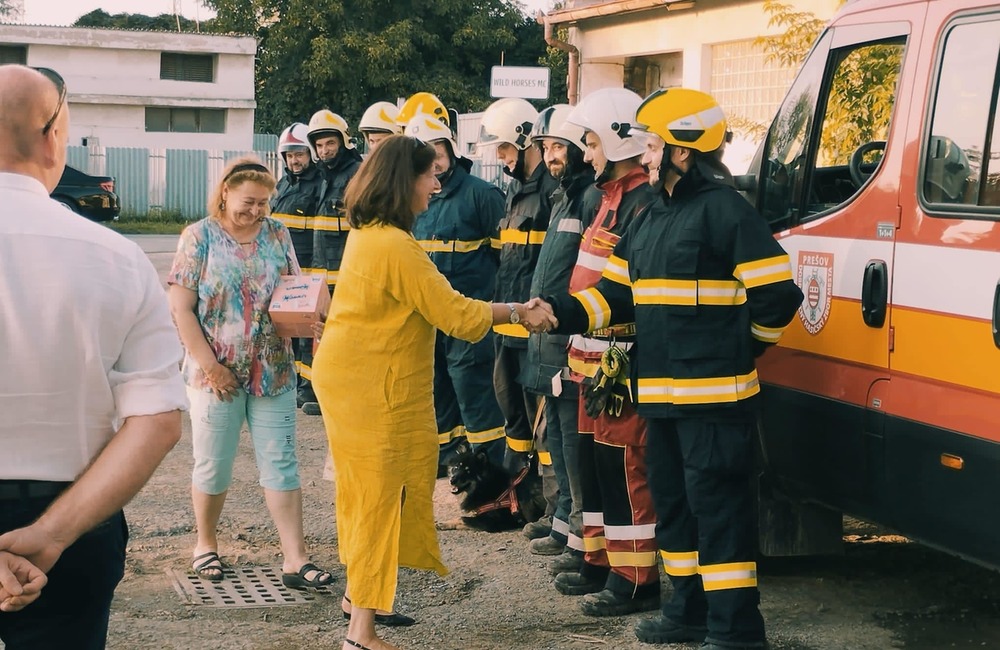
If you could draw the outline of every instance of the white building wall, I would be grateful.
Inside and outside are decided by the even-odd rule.
[[[0,25],[0,43],[27,46],[27,65],[51,67],[66,79],[71,116],[70,145],[81,145],[84,138],[96,138],[102,146],[247,150],[252,148],[255,103],[254,64],[256,41],[253,37],[227,37],[211,35],[9,25]],[[209,108],[226,110],[225,133],[145,132],[145,107]],[[159,79],[162,52],[215,55],[214,81],[210,83]]]

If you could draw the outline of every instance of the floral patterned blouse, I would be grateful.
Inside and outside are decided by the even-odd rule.
[[[274,218],[264,218],[257,236],[250,246],[243,247],[223,229],[217,219],[205,218],[186,227],[181,235],[168,281],[198,293],[196,313],[206,338],[221,363],[233,371],[241,385],[252,396],[276,396],[296,387],[296,374],[291,339],[278,336],[268,312],[270,299],[281,275],[298,275],[300,270],[287,228]],[[186,352],[182,372],[186,385],[206,391],[212,391],[201,369],[190,354]]]

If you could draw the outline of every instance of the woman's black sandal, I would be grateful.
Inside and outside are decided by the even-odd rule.
[[[416,623],[416,620],[411,617],[394,612],[387,614],[380,614],[376,612],[374,619],[376,624],[392,627],[407,627]],[[352,616],[350,612],[343,611],[344,620],[350,620]],[[344,600],[351,605],[351,599],[344,595]]]
[[[218,554],[216,551],[210,551],[192,558],[192,568],[196,575],[205,580],[212,582],[221,582],[224,578],[224,567]]]
[[[282,573],[282,584],[289,588],[301,590],[308,589],[316,589],[328,586],[334,582],[333,575],[311,563],[305,563],[297,573]],[[310,580],[305,577],[310,572],[314,572],[317,574]]]
[[[345,638],[346,643],[360,650],[371,650],[371,649],[359,643],[348,638]]]

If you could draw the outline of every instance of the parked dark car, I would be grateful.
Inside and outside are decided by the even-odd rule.
[[[117,219],[120,209],[118,197],[115,191],[115,178],[106,176],[92,176],[67,165],[57,186],[51,194],[52,198],[67,206],[71,210],[94,221],[105,221]]]

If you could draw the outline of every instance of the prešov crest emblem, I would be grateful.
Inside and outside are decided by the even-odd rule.
[[[834,257],[831,253],[800,251],[798,257],[798,270],[797,283],[805,295],[804,299],[798,311],[798,315],[808,333],[815,335],[821,331],[828,321],[832,304],[833,272]]]

